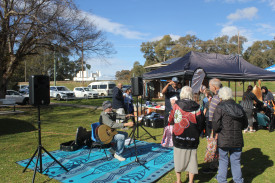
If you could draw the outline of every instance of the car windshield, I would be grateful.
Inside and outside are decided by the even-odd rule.
[[[29,86],[27,85],[23,85],[22,84],[21,89],[28,89]]]
[[[56,87],[58,91],[70,91],[68,88],[64,87]]]
[[[113,89],[116,85],[114,84],[109,84],[109,89]]]
[[[121,87],[126,89],[132,87],[129,85],[124,85]]]
[[[10,95],[19,95],[21,94],[16,91],[10,90],[12,91],[7,91],[7,93],[5,94]]]

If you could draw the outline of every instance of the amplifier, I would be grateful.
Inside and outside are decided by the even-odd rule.
[[[151,120],[148,118],[144,118],[143,121],[143,125],[147,127],[150,127]]]
[[[152,128],[163,128],[164,126],[164,119],[162,118],[154,118],[156,119],[152,119],[150,125]]]

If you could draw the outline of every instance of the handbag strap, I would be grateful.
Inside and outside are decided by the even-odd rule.
[[[213,128],[211,131],[210,138],[213,138],[213,133],[214,135]]]

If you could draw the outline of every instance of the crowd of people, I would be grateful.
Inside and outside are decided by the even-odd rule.
[[[271,131],[273,120],[273,111],[272,107],[274,98],[272,94],[265,86],[261,87],[262,93],[262,98],[258,99],[252,91],[253,87],[249,85],[246,92],[243,95],[242,100],[239,105],[234,101],[232,91],[229,87],[223,86],[220,80],[216,78],[209,80],[209,89],[202,85],[199,94],[194,94],[191,87],[185,86],[182,88],[176,88],[178,79],[174,77],[166,86],[163,90],[163,94],[165,94],[165,105],[172,108],[168,113],[168,125],[174,125],[173,132],[174,153],[175,171],[177,179],[177,183],[181,183],[181,172],[187,172],[189,179],[189,183],[193,182],[194,175],[198,174],[197,153],[197,149],[199,142],[200,136],[205,135],[208,139],[211,135],[217,141],[217,147],[214,158],[210,162],[208,167],[203,167],[203,173],[218,173],[216,178],[220,183],[227,182],[227,171],[230,160],[231,171],[234,182],[239,183],[243,182],[241,167],[241,155],[244,144],[243,133],[249,132],[252,133],[261,126],[267,126]],[[178,97],[178,100],[169,100],[169,97]]]
[[[194,182],[194,177],[198,172],[197,149],[202,135],[208,138],[212,138],[216,141],[217,147],[214,153],[216,158],[211,159],[208,167],[203,167],[203,173],[217,173],[216,179],[222,183],[227,181],[227,173],[229,162],[230,162],[232,176],[235,183],[242,183],[244,180],[242,176],[241,165],[241,159],[242,149],[244,145],[243,134],[248,132],[252,133],[255,132],[258,126],[264,126],[270,129],[272,125],[274,111],[272,107],[274,98],[272,94],[265,86],[261,87],[262,93],[262,99],[260,99],[252,92],[253,88],[250,84],[243,95],[242,100],[239,104],[234,101],[232,91],[229,87],[223,86],[220,80],[216,78],[211,79],[208,84],[209,88],[203,85],[201,86],[200,93],[194,94],[191,87],[182,85],[177,77],[173,77],[162,90],[165,97],[165,126],[169,125],[173,125],[173,130],[172,135],[174,154],[174,166],[177,179],[176,183],[181,183],[181,173],[186,172],[190,183]],[[100,116],[100,123],[108,126],[113,129],[120,129],[126,127],[132,127],[135,123],[132,121],[128,122],[127,119],[133,117],[134,110],[131,92],[131,88],[127,88],[125,92],[122,91],[122,84],[119,82],[113,90],[112,102],[108,101],[104,101],[102,105],[103,110]],[[120,131],[112,138],[113,145],[110,149],[110,151],[118,161],[124,161],[123,153],[125,141],[129,135],[126,132]],[[255,122],[258,124],[255,128]]]

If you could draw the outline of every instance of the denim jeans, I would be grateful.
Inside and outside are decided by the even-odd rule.
[[[127,132],[119,131],[118,130],[118,134],[115,135],[112,141],[113,142],[116,144],[115,150],[117,155],[121,155],[122,154],[124,150],[125,140],[127,139],[128,135],[128,133]]]
[[[219,167],[218,172],[217,179],[219,183],[227,183],[227,175],[228,165],[228,161],[230,158],[231,170],[234,182],[237,183],[243,183],[243,181],[241,169],[241,164],[240,162],[241,158],[242,148],[219,148]],[[229,157],[228,159],[228,155],[229,153]]]

